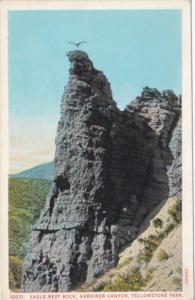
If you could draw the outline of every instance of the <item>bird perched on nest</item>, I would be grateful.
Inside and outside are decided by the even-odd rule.
[[[74,45],[78,48],[81,44],[86,43],[88,42],[85,41],[83,41],[78,43],[72,42],[68,42],[69,44],[73,44]]]

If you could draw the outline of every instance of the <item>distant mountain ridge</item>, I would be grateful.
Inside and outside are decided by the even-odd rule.
[[[181,195],[181,97],[177,97],[172,90],[166,90],[161,92],[154,88],[144,87],[142,93],[121,112],[112,97],[112,91],[109,83],[102,71],[95,69],[92,62],[86,53],[82,51],[72,51],[67,54],[70,62],[70,77],[61,100],[61,112],[55,140],[55,173],[45,205],[41,212],[40,217],[32,227],[32,231],[24,264],[21,287],[23,292],[64,292],[73,290],[80,285],[87,284],[117,266],[121,251],[136,239],[143,223],[147,216],[165,199]],[[140,256],[139,264],[147,263],[152,259],[151,254],[166,234],[172,230],[173,224],[168,225],[162,230],[160,237],[154,234],[143,241],[145,247]],[[137,285],[129,290],[140,290],[137,284],[138,278],[142,282],[148,279],[136,269],[136,273],[129,279],[131,286],[134,279]],[[163,250],[164,260],[169,258],[169,253]],[[167,221],[157,220],[160,226]],[[171,213],[177,216],[177,208]],[[180,278],[171,278],[180,283]],[[162,291],[166,289],[161,285]]]
[[[21,172],[16,174],[13,174],[9,177],[13,178],[17,178],[40,179],[52,180],[53,179],[55,170],[54,161],[51,162],[43,164],[37,166]]]

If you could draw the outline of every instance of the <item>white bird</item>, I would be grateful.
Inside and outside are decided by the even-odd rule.
[[[85,41],[84,41],[77,43],[73,42],[69,42],[67,43],[72,44],[76,46],[77,47],[81,46],[79,45],[83,43],[88,43]]]

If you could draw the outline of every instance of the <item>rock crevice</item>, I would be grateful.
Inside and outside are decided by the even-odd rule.
[[[173,194],[181,193],[181,124],[180,120],[181,100],[170,90],[161,93],[155,89],[144,88],[142,95],[129,104],[124,111],[120,111],[113,100],[110,85],[103,73],[95,69],[87,54],[81,51],[73,51],[68,54],[70,65],[70,77],[61,102],[61,115],[57,130],[55,159],[56,173],[45,206],[38,221],[34,226],[24,269],[22,284],[23,290],[29,292],[37,291],[46,292],[68,291],[84,282],[88,282],[115,266],[118,260],[119,251],[136,237],[139,227],[148,213],[162,200]]]

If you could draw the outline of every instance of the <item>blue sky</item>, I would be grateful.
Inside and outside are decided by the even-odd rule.
[[[101,69],[110,81],[114,99],[121,109],[137,96],[141,94],[142,88],[146,86],[154,87],[160,90],[167,89],[173,89],[177,95],[181,93],[181,12],[177,10],[143,10],[107,11],[19,11],[9,12],[9,36],[8,40],[9,52],[9,101],[10,123],[10,143],[11,169],[15,172],[52,159],[54,152],[54,140],[60,108],[60,100],[67,82],[69,65],[65,54],[74,48],[67,42],[87,40],[87,44],[83,44],[81,49],[87,52],[97,69]]]

